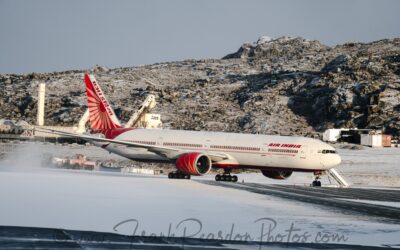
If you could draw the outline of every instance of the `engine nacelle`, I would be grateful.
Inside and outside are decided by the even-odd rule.
[[[212,166],[211,159],[206,155],[199,153],[188,153],[181,155],[176,161],[176,166],[178,170],[179,171],[185,174],[200,176],[206,174],[210,171]]]
[[[262,174],[266,177],[274,179],[286,179],[290,177],[292,175],[293,171],[283,170],[261,170]]]

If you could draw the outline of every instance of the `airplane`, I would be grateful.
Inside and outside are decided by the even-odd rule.
[[[280,180],[289,178],[293,172],[313,172],[315,178],[311,185],[321,187],[320,176],[341,163],[341,158],[333,147],[319,140],[311,138],[288,136],[235,133],[157,129],[126,128],[122,126],[106,98],[94,76],[86,73],[84,77],[89,111],[91,132],[87,134],[78,134],[46,129],[46,132],[83,139],[110,152],[114,153],[135,161],[154,162],[164,162],[175,163],[176,171],[169,173],[167,178],[174,179],[188,179],[192,176],[202,176],[208,174],[211,169],[223,169],[224,173],[215,175],[215,181],[224,181],[237,182],[239,178],[235,175],[230,175],[233,169],[257,169],[266,177]]]

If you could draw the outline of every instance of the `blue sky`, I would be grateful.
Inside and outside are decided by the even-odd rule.
[[[387,38],[400,37],[400,1],[392,0],[273,0],[269,1],[253,0],[147,0],[139,1],[109,0],[38,0],[34,1],[10,0],[0,0],[0,73],[20,73],[61,71],[71,69],[88,69],[97,64],[113,68],[187,59],[220,58],[229,53],[236,51],[242,43],[256,41],[262,34],[273,37],[288,36],[301,36],[308,39],[316,39],[330,46],[351,41],[367,42]]]

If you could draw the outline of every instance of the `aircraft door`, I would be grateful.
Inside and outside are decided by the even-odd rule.
[[[158,137],[160,138],[157,138],[156,144],[158,145],[156,146],[163,146],[163,137]]]
[[[300,158],[302,159],[306,159],[307,157],[308,150],[308,146],[303,146],[299,149],[300,153]]]
[[[205,144],[204,142],[204,146],[207,151],[211,149],[210,148],[211,140],[210,139],[206,139]]]

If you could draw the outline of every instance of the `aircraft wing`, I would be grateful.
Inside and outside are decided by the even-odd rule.
[[[120,145],[124,145],[129,147],[133,147],[144,148],[151,152],[161,155],[168,158],[172,160],[178,158],[181,154],[192,152],[187,150],[175,148],[161,146],[151,145],[144,144],[121,140],[109,139],[102,137],[98,137],[90,135],[72,133],[50,129],[40,128],[35,128],[35,130],[43,132],[55,134],[82,139],[82,140],[100,142],[107,143],[111,144],[111,143]],[[216,153],[202,152],[210,157],[212,161],[215,162],[231,158],[227,155],[222,153]]]

